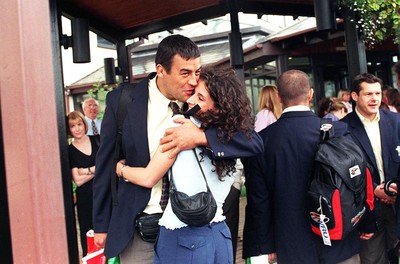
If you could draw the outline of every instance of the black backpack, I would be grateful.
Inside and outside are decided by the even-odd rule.
[[[361,221],[374,206],[374,197],[372,179],[369,169],[368,169],[361,150],[353,141],[344,136],[339,136],[335,137],[331,119],[321,119],[321,127],[320,140],[314,162],[312,179],[307,196],[307,208],[308,218],[313,232],[322,237],[323,241],[325,245],[331,245],[331,240],[341,240],[354,230]]]

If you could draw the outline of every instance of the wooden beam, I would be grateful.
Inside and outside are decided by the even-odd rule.
[[[54,87],[50,21],[48,0],[35,0],[27,1],[1,0],[0,5],[1,10],[8,10],[0,17],[0,23],[7,26],[0,27],[0,36],[7,36],[2,38],[0,50],[1,64],[0,84],[1,116],[3,127],[5,166],[9,206],[10,227],[12,239],[13,259],[14,263],[69,263],[65,225],[57,123]]]

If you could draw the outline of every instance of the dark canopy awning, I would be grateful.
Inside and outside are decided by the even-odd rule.
[[[170,0],[166,1],[154,0],[121,0],[117,1],[103,0],[61,0],[61,8],[63,15],[70,18],[77,17],[89,18],[90,28],[92,31],[109,40],[115,42],[121,39],[127,39],[137,37],[144,37],[152,33],[167,30],[172,30],[177,27],[221,16],[231,12],[238,12],[258,14],[260,15],[267,14],[299,16],[314,16],[313,0],[202,0],[198,1],[178,0]]]

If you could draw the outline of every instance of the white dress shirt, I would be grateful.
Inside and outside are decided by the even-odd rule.
[[[147,120],[148,142],[150,154],[152,158],[158,147],[160,139],[162,138],[165,131],[170,125],[170,120],[173,114],[169,104],[172,101],[168,99],[158,90],[156,83],[157,76],[149,81],[149,88],[148,111]],[[153,186],[151,193],[150,201],[144,211],[145,213],[152,214],[162,212],[160,204],[162,188],[162,179],[160,179],[157,184]]]
[[[356,109],[355,110],[363,125],[367,134],[372,147],[376,162],[378,169],[381,182],[381,183],[385,181],[383,167],[382,152],[381,144],[380,127],[379,129],[380,114],[378,110],[376,117],[371,121],[360,114],[356,107]]]
[[[92,123],[92,119],[89,119],[91,118],[85,116],[85,117],[88,127],[87,135],[93,135]],[[94,119],[95,124],[98,131],[99,136],[101,132],[101,120],[96,118],[97,119]]]

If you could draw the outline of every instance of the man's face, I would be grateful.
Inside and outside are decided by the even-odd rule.
[[[96,118],[98,114],[98,106],[94,100],[91,100],[87,101],[86,105],[83,110],[86,117],[87,117],[93,120],[96,119]]]
[[[361,115],[370,120],[372,120],[375,118],[380,106],[382,97],[382,93],[381,86],[379,82],[375,83],[371,83],[361,82],[361,89],[358,96],[355,92],[351,93],[353,99],[356,103],[356,108]]]
[[[177,100],[181,102],[186,102],[193,93],[194,89],[197,84],[199,78],[201,67],[201,62],[200,57],[194,59],[184,60],[180,55],[175,55],[172,61],[171,69],[168,74],[165,69],[161,64],[157,65],[157,85],[161,93],[167,98],[171,100]]]

